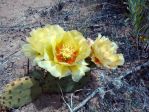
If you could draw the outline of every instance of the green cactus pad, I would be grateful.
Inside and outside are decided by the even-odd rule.
[[[10,108],[17,108],[22,106],[30,102],[35,99],[40,95],[41,95],[42,91],[41,87],[39,85],[38,80],[37,82],[34,78],[26,76],[25,77],[18,79],[17,80],[12,82],[9,84],[7,84],[5,88],[3,93],[0,96],[0,102],[1,104]]]
[[[62,89],[64,93],[71,92],[76,91],[74,90],[80,89],[86,84],[89,79],[90,75],[90,72],[86,73],[87,74],[83,77],[82,78],[79,82],[75,82],[72,80],[72,76],[71,75],[60,79],[58,78],[53,77],[49,72],[45,73],[42,72],[38,70],[34,71],[33,71],[29,74],[36,79],[37,79],[40,84],[40,85],[42,88],[42,92],[45,93],[56,93],[60,92],[60,86],[61,88]]]
[[[39,86],[38,80],[37,82],[33,77],[26,76],[18,79],[17,79],[14,81],[6,85],[5,90],[5,91],[9,91],[10,89],[13,90],[21,90],[19,89],[23,90],[25,89],[32,88],[30,87],[37,85],[35,86]]]
[[[72,92],[83,87],[87,82],[89,78],[90,75],[86,74],[79,82],[75,82],[73,81],[71,76],[63,77],[65,78],[59,79],[54,77],[50,74],[49,73],[42,75],[44,74],[40,71],[35,71],[31,73],[30,76],[27,76],[17,79],[14,81],[6,85],[2,94],[0,94],[0,104],[9,108],[17,108],[29,103],[35,99],[43,93],[56,93],[60,92],[60,88],[61,88],[63,92]]]
[[[89,75],[87,74],[86,76],[82,77],[82,78],[79,82],[75,82],[73,81],[71,76],[63,77],[65,78],[59,79],[54,77],[49,74],[48,73],[46,78],[45,76],[44,83],[42,86],[42,89],[44,93],[55,93],[60,92],[60,86],[64,93],[65,92],[72,92],[83,87],[87,82],[89,79]]]

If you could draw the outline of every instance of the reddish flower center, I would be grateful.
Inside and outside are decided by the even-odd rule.
[[[99,59],[95,57],[94,60],[96,64],[101,64],[100,60]]]
[[[56,48],[56,57],[59,62],[65,62],[69,64],[72,64],[76,59],[78,52],[74,50],[74,49],[71,45],[67,44],[69,45],[61,45],[57,47]]]

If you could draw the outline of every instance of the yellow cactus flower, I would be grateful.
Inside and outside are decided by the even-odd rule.
[[[52,51],[51,47],[51,43],[52,39],[56,38],[57,37],[61,35],[58,35],[64,33],[63,27],[62,29],[60,26],[56,25],[49,25],[43,28],[37,28],[35,31],[35,29],[30,33],[30,37],[28,38],[27,39],[28,44],[23,45],[22,49],[25,55],[30,58],[35,58],[35,61],[42,60],[44,56],[44,50],[47,49],[50,51]]]
[[[75,30],[69,31],[65,31],[59,26],[55,26],[52,25],[42,28],[36,30],[31,33],[31,37],[29,38],[28,39],[29,44],[26,44],[23,48],[24,51],[27,56],[29,57],[33,56],[38,66],[45,69],[50,72],[53,76],[61,78],[66,76],[72,74],[72,79],[77,82],[81,77],[85,75],[85,72],[89,70],[88,66],[87,68],[87,63],[83,60],[90,55],[90,48],[86,40],[81,33]]]
[[[61,78],[66,76],[72,74],[72,79],[77,82],[78,81],[86,74],[84,73],[90,69],[87,67],[87,63],[83,60],[90,55],[90,48],[86,40],[80,32],[73,30],[74,31],[70,31],[63,33],[61,37],[53,39],[52,43],[52,47],[53,53],[52,51],[53,58],[49,58],[51,57],[51,53],[47,50],[46,49],[44,55],[45,53],[44,60],[39,62],[38,63],[38,64],[40,67],[45,69],[50,72],[53,76]]]
[[[111,41],[107,38],[106,37],[101,35],[100,33],[98,36],[98,37],[92,45],[91,47],[92,51],[92,57],[91,55],[92,60],[97,66],[101,67],[105,67],[111,69],[116,69],[118,65],[123,65],[124,63],[124,58],[122,54],[117,54],[117,50],[118,48],[117,44]]]

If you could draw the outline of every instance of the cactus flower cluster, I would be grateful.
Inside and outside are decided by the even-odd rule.
[[[87,40],[80,32],[76,30],[66,31],[58,25],[47,25],[46,27],[34,29],[30,34],[30,37],[27,38],[27,43],[23,45],[23,51],[26,56],[32,59],[35,64],[49,72],[52,75],[45,75],[42,77],[41,73],[36,72],[31,74],[31,76],[26,76],[19,78],[12,82],[6,85],[4,92],[0,94],[0,104],[1,105],[11,108],[17,108],[22,106],[32,101],[37,98],[43,93],[55,92],[59,91],[57,83],[58,85],[59,83],[65,92],[69,92],[81,87],[87,81],[88,77],[84,77],[86,72],[91,69],[87,66],[89,64],[85,60],[88,56],[98,67],[102,67],[110,69],[116,69],[119,65],[123,65],[124,61],[124,58],[122,54],[118,54],[117,51],[118,47],[116,43],[109,40],[108,37],[102,36],[99,34],[95,41],[89,39]],[[62,79],[62,77],[67,77]]]
[[[23,51],[27,57],[32,58],[37,65],[42,68],[48,71],[49,72],[55,77],[61,78],[69,75],[73,75],[72,76],[73,81],[78,82],[85,74],[85,72],[89,71],[89,67],[87,67],[88,64],[84,61],[87,57],[91,56],[92,61],[99,67],[105,67],[110,69],[114,69],[118,67],[116,66],[123,65],[124,61],[124,58],[122,54],[117,54],[117,48],[118,48],[117,44],[111,41],[106,37],[102,36],[99,34],[98,38],[90,44],[80,32],[76,30],[66,31],[61,27],[58,25],[47,25],[46,27],[34,29],[30,34],[30,36],[31,37],[27,38],[27,44],[23,45]]]

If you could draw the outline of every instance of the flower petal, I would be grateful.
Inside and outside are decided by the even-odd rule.
[[[22,51],[24,52],[25,56],[30,57],[28,58],[33,58],[37,56],[39,54],[35,51],[33,51],[35,50],[31,48],[33,47],[29,44],[24,44],[22,47]]]
[[[61,36],[61,34],[65,33],[64,29],[58,25],[47,25],[46,27],[50,33],[50,35],[53,35],[57,38]]]
[[[70,71],[68,67],[58,64],[54,63],[56,62],[50,61],[39,61],[38,64],[39,67],[43,68],[51,73],[52,76],[61,78],[66,76],[70,75]]]
[[[86,67],[87,63],[83,61],[82,63],[74,66],[70,67],[72,73],[72,77],[73,81],[77,82],[86,74],[84,73],[90,70],[87,66]]]
[[[91,47],[92,49],[92,57],[91,55],[92,60],[97,66],[104,67],[108,68],[113,69],[117,68],[118,65],[123,65],[124,63],[124,58],[122,54],[117,54],[117,51],[118,47],[116,43],[111,41],[106,37],[105,36],[101,36],[101,34],[99,34],[97,39],[95,40],[94,45],[93,43]]]
[[[32,48],[33,49],[37,52],[41,54],[42,55],[43,55],[44,49],[45,48],[51,47],[49,46],[50,44],[50,37],[51,37],[49,32],[47,28],[39,28],[37,29],[32,31],[31,33],[31,37],[27,38],[27,41],[31,44]]]
[[[73,36],[73,40],[74,40],[76,44],[78,49],[79,49],[79,51],[78,55],[76,59],[76,62],[78,62],[86,58],[90,55],[91,50],[89,45],[87,41],[83,35],[79,32],[77,30],[73,30],[68,32],[69,34],[69,36],[70,34],[72,38]]]

